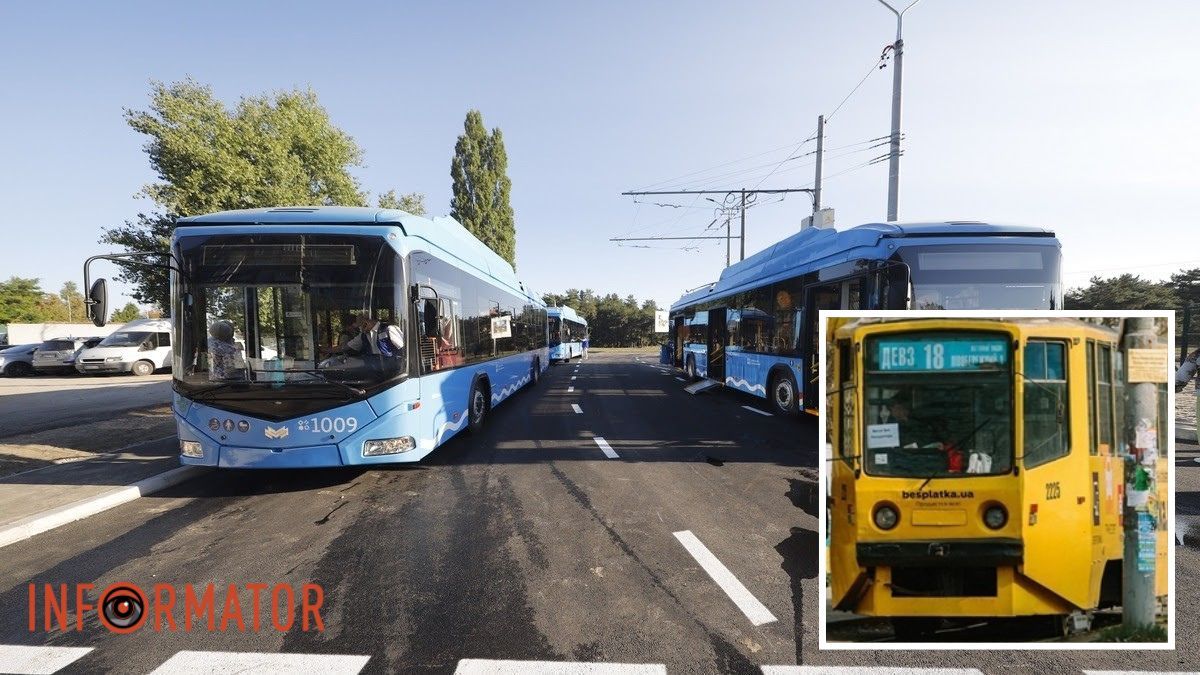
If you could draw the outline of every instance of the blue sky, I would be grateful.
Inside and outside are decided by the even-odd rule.
[[[672,302],[683,290],[715,279],[724,263],[724,242],[628,249],[607,240],[630,234],[700,234],[714,217],[712,209],[639,205],[619,192],[642,187],[807,187],[813,179],[808,157],[778,165],[859,82],[894,36],[894,17],[874,0],[792,2],[252,3],[6,3],[0,10],[0,130],[0,182],[6,207],[1,213],[0,276],[38,276],[49,290],[81,277],[82,259],[100,251],[99,231],[152,207],[135,196],[153,178],[140,138],[123,123],[122,107],[145,108],[151,79],[174,81],[191,75],[231,103],[243,95],[311,85],[335,120],[365,151],[365,165],[354,171],[368,191],[423,191],[432,213],[448,212],[452,148],[467,108],[477,108],[506,135],[518,231],[518,272],[533,287],[547,292],[577,287]],[[1200,204],[1200,75],[1194,47],[1200,2],[1147,3],[925,0],[906,15],[901,220],[958,218],[1050,226],[1063,240],[1066,283],[1129,271],[1156,278],[1200,262],[1194,243]],[[886,149],[867,150],[861,142],[889,133],[891,68],[873,73],[827,125],[824,205],[835,209],[840,228],[885,217],[886,163],[856,169]],[[794,232],[811,207],[802,194],[748,212],[747,254]],[[663,198],[658,202],[703,208],[702,200]],[[671,179],[749,157],[681,180]]]

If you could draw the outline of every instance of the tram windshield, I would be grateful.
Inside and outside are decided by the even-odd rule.
[[[308,395],[319,395],[323,388],[340,395],[357,387],[369,387],[403,375],[406,369],[404,294],[400,259],[381,237],[316,234],[258,234],[183,238],[179,244],[179,256],[189,281],[175,289],[181,345],[176,353],[175,380],[191,394],[212,390],[215,396],[277,397],[280,388],[302,387]]]
[[[865,387],[864,464],[868,475],[933,478],[950,476],[1003,474],[1011,470],[1013,456],[1012,345],[1005,335],[990,333],[942,333],[879,335],[867,339]]]

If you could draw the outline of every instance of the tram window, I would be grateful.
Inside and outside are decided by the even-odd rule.
[[[1090,454],[1097,455],[1097,436],[1096,413],[1096,365],[1095,361],[1096,343],[1089,340],[1087,344],[1087,386],[1088,418],[1090,445]]]
[[[1024,359],[1025,368],[1024,401],[1024,461],[1027,468],[1037,466],[1069,454],[1069,424],[1067,408],[1067,385],[1065,367],[1065,357],[1066,347],[1064,343],[1032,340],[1026,344]]]
[[[1098,413],[1097,418],[1098,442],[1097,449],[1100,454],[1107,454],[1111,453],[1114,432],[1113,425],[1115,416],[1113,410],[1114,403],[1112,394],[1113,390],[1112,379],[1112,350],[1110,345],[1101,343],[1098,347],[1097,362],[1097,401]]]
[[[840,340],[838,344],[838,364],[840,401],[841,409],[840,413],[839,454],[847,464],[853,465],[854,446],[853,439],[855,434],[854,415],[854,398],[855,392],[851,378],[852,356],[850,340]]]

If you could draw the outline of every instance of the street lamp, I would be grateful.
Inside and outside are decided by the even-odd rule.
[[[915,0],[902,10],[898,11],[890,4],[884,0],[877,0],[897,16],[896,40],[892,47],[894,54],[893,93],[892,99],[889,174],[888,205],[887,221],[897,221],[900,143],[902,64],[903,43],[902,38],[902,15],[917,4],[920,0]]]

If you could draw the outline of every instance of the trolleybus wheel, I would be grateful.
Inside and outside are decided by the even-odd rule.
[[[769,394],[770,400],[778,413],[785,416],[797,414],[798,404],[799,399],[798,390],[794,377],[788,372],[778,371],[771,379]]]
[[[535,358],[532,363],[531,368],[530,381],[531,385],[535,386],[539,383],[540,373],[540,364],[539,360]]]
[[[891,622],[894,635],[897,642],[921,642],[929,638],[941,625],[941,618],[915,617],[913,618],[892,618]]]
[[[479,431],[482,427],[488,411],[489,403],[484,384],[486,380],[478,379],[473,384],[469,395],[468,412],[469,429],[474,433]]]

